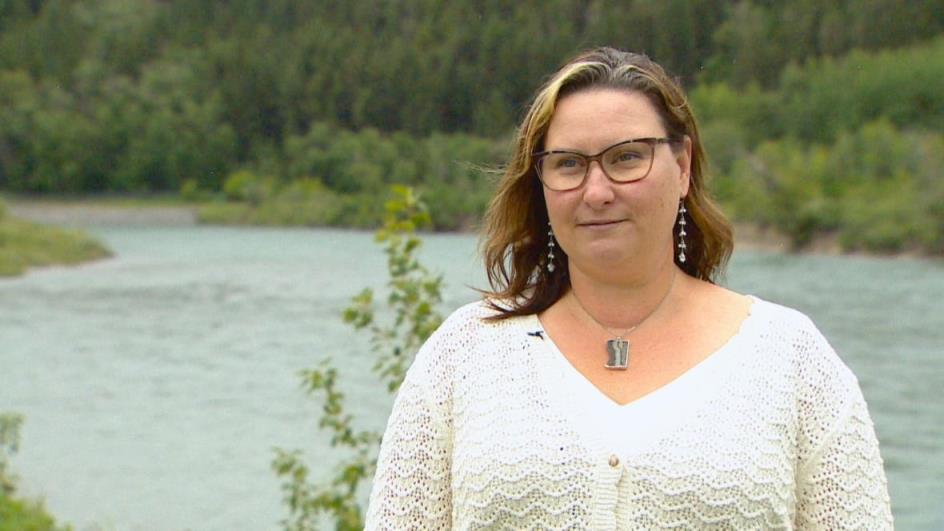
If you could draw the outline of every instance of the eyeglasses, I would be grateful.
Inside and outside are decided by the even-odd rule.
[[[588,174],[591,162],[597,161],[608,178],[615,183],[627,183],[643,179],[650,173],[653,163],[656,145],[675,142],[668,138],[640,138],[617,143],[594,155],[587,155],[577,152],[554,150],[534,153],[536,174],[545,186],[552,191],[569,191],[582,186]]]

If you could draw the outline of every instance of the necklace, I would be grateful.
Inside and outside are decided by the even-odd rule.
[[[637,323],[621,332],[616,332],[600,322],[585,308],[573,289],[572,288],[571,292],[580,309],[596,324],[602,329],[614,337],[606,341],[606,349],[608,356],[608,361],[604,365],[605,368],[613,370],[628,370],[630,349],[630,342],[624,337],[641,325],[659,309],[667,299],[673,288],[677,274],[674,271],[670,286],[657,305]]]

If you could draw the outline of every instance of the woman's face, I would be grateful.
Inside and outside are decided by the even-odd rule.
[[[593,276],[602,276],[617,280],[628,275],[647,275],[655,267],[671,264],[673,259],[673,230],[680,200],[688,191],[692,142],[686,137],[681,145],[656,144],[651,171],[643,180],[626,183],[615,183],[606,176],[598,163],[591,163],[585,180],[579,188],[567,191],[554,191],[544,188],[544,195],[552,228],[560,246],[567,253],[572,274],[580,272]],[[569,95],[559,100],[546,135],[545,150],[563,150],[594,154],[625,140],[653,137],[665,137],[667,133],[655,108],[643,94],[619,89],[590,89]]]

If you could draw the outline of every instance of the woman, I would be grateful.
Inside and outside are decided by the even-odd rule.
[[[692,113],[679,86],[647,57],[606,48],[585,52],[563,66],[538,92],[518,132],[516,149],[487,215],[484,232],[484,257],[494,291],[486,300],[455,311],[419,352],[398,395],[383,442],[368,513],[369,529],[467,529],[840,528],[884,529],[893,527],[885,478],[874,431],[857,381],[808,318],[795,311],[714,284],[732,250],[731,230],[704,191],[704,153]]]

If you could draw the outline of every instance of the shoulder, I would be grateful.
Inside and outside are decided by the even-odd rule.
[[[505,344],[512,336],[521,335],[522,330],[519,323],[526,318],[494,319],[500,313],[489,300],[481,300],[463,305],[450,314],[427,340],[417,354],[414,365],[425,366],[454,366],[460,360],[470,358],[477,350],[490,349]]]
[[[856,376],[817,327],[809,316],[797,310],[754,297],[752,316],[757,318],[757,331],[764,347],[784,357],[790,372],[789,378],[795,391],[802,425],[800,439],[809,441],[808,446],[816,446],[817,442],[830,427],[839,424],[857,404],[864,407],[864,398]]]
[[[796,309],[750,295],[752,300],[751,315],[755,316],[769,328],[786,333],[806,333],[822,335],[810,317],[804,313]]]
[[[754,332],[766,347],[773,348],[782,355],[788,355],[792,361],[800,366],[823,365],[848,370],[830,343],[809,316],[799,310],[752,296],[753,303],[749,312]]]
[[[445,326],[449,324],[458,322],[479,321],[486,320],[498,314],[497,310],[490,304],[488,299],[481,299],[463,305],[453,311],[444,321],[443,325]]]
[[[750,336],[755,354],[766,360],[763,366],[774,369],[778,375],[787,379],[801,400],[825,400],[845,402],[861,394],[856,377],[831,344],[809,316],[798,310],[752,296],[753,302],[748,319],[742,330]]]
[[[431,337],[441,341],[451,339],[458,335],[482,334],[494,330],[506,328],[509,320],[496,320],[495,318],[499,313],[494,304],[488,300],[483,299],[463,305],[452,312],[443,322]]]

